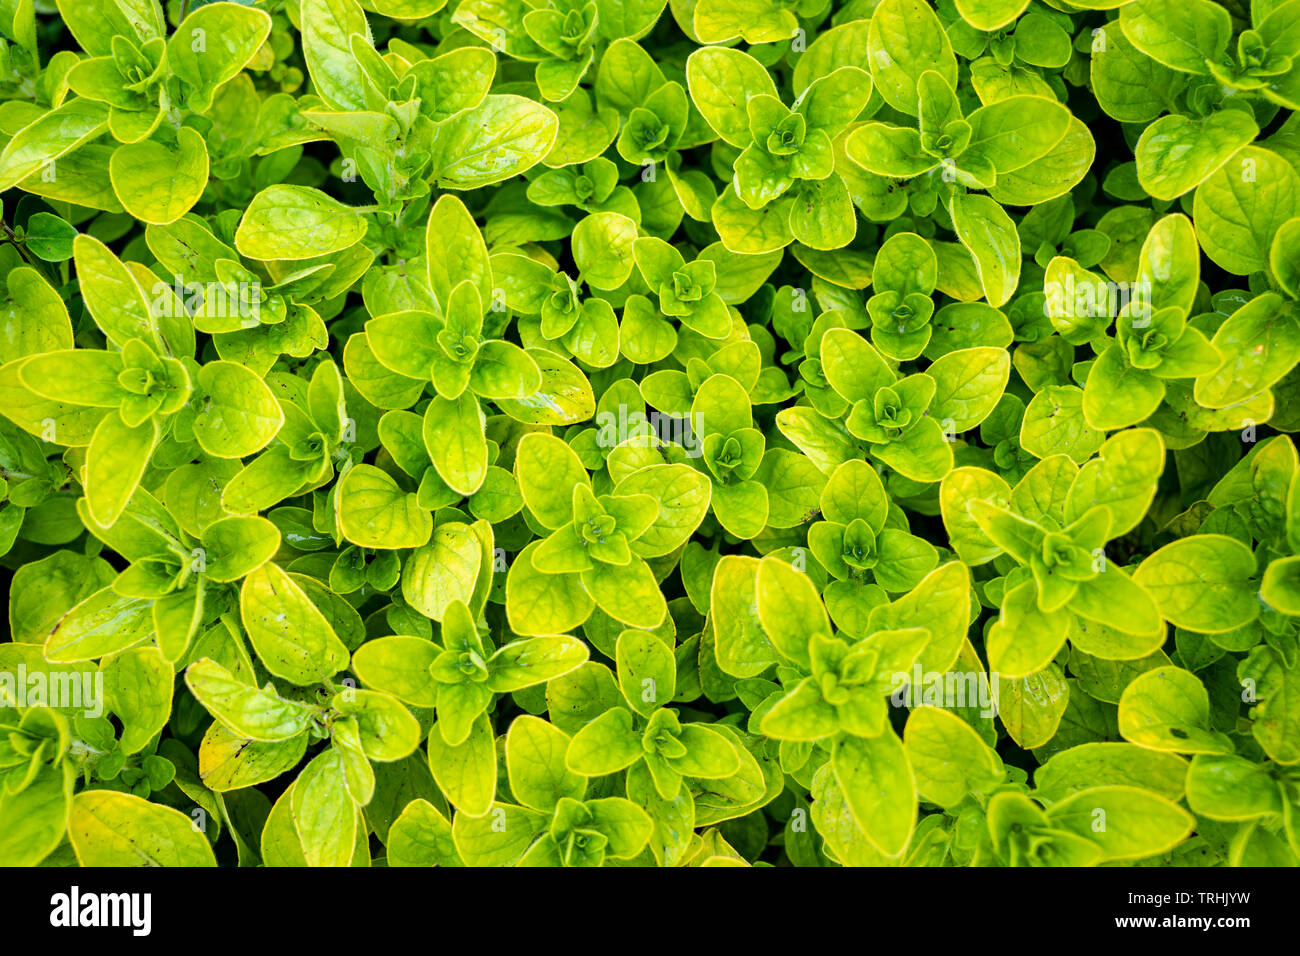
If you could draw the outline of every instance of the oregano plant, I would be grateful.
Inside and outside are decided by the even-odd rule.
[[[0,0],[0,560],[7,577],[7,632],[0,644],[0,866],[1294,866],[1300,863],[1300,264],[1300,0]]]

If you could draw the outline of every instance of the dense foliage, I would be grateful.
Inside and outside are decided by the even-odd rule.
[[[1117,862],[1297,865],[1300,841],[1300,457],[1300,128],[1300,0],[167,0],[0,0],[0,416],[0,553],[11,575],[0,681],[0,865],[1090,865]]]

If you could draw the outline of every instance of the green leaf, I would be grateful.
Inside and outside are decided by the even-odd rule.
[[[35,119],[15,133],[0,153],[0,190],[8,190],[84,143],[95,138],[106,129],[109,111],[107,104],[76,97]]]
[[[344,763],[337,748],[331,747],[318,754],[304,769],[295,782],[291,798],[292,819],[307,866],[347,866],[353,857],[358,821],[357,809],[348,791]]]
[[[781,655],[793,664],[809,667],[809,642],[814,635],[829,636],[831,632],[830,623],[815,586],[809,577],[778,558],[770,557],[760,561],[757,578],[757,610],[759,622],[766,637]]]
[[[73,773],[69,763],[46,764],[39,768],[24,788],[17,792],[0,795],[0,818],[6,821],[5,831],[0,838],[0,862],[7,866],[22,867],[36,866],[54,851],[64,838],[72,799]]]
[[[577,224],[571,238],[574,260],[586,282],[594,289],[612,290],[621,287],[631,273],[634,265],[632,250],[637,234],[636,223],[627,217],[613,212],[602,212],[590,215]]]
[[[1084,416],[1090,426],[1100,431],[1124,428],[1145,420],[1155,412],[1165,395],[1165,384],[1148,371],[1136,368],[1128,364],[1119,345],[1114,343],[1094,363],[1084,387],[1083,406]]]
[[[1225,633],[1249,623],[1259,615],[1259,606],[1252,581],[1256,572],[1256,561],[1249,548],[1232,538],[1217,534],[1200,534],[1175,541],[1159,549],[1143,561],[1133,578],[1154,598],[1163,616],[1176,626],[1203,633]]]
[[[240,593],[240,614],[251,643],[261,661],[273,675],[301,686],[324,682],[346,666],[348,658],[347,650],[326,618],[298,584],[275,563],[267,563],[245,577]]]
[[[924,628],[930,632],[930,639],[918,656],[924,672],[944,672],[957,661],[970,619],[971,586],[969,570],[959,561],[949,561],[930,572],[908,594],[870,611],[870,626],[872,630],[897,630]]]
[[[617,674],[620,687],[625,698],[633,710],[645,717],[672,701],[676,688],[676,662],[671,648],[655,636],[642,631],[627,630],[620,634],[616,647]]]
[[[62,662],[92,660],[130,648],[146,640],[153,631],[149,599],[122,597],[106,587],[88,596],[59,619],[45,640],[44,653],[47,660]]]
[[[157,648],[131,648],[110,658],[103,667],[107,704],[123,724],[124,728],[118,744],[124,754],[138,753],[164,728],[170,716],[173,700],[173,669]]]
[[[576,773],[590,777],[613,773],[630,766],[644,756],[640,735],[634,731],[632,713],[621,707],[615,707],[602,713],[578,730],[568,747],[565,758],[567,768]]]
[[[486,97],[481,104],[454,117],[437,127],[431,147],[433,175],[441,188],[464,190],[486,186],[526,171],[544,158],[556,141],[559,123],[555,113],[541,104],[514,94],[494,94]]]
[[[407,602],[424,616],[440,621],[453,600],[470,604],[483,567],[484,557],[482,542],[472,527],[458,522],[448,522],[437,526],[431,539],[406,559],[403,570],[402,585]]]
[[[887,856],[898,856],[906,849],[914,827],[917,808],[916,782],[903,743],[889,730],[876,737],[866,738],[847,736],[837,739],[832,750],[831,764],[856,822],[876,849]]]
[[[1229,272],[1243,276],[1267,268],[1270,244],[1282,224],[1300,213],[1300,173],[1277,153],[1255,146],[1245,146],[1197,187],[1193,203],[1193,214],[1202,248],[1210,259]]]
[[[267,520],[250,515],[227,515],[226,518],[219,518],[204,528],[201,537],[208,580],[225,582],[236,581],[270,561],[279,549],[279,529]]]
[[[763,715],[761,727],[764,734],[777,740],[802,743],[814,742],[834,736],[839,732],[840,720],[836,709],[824,700],[815,681],[809,678],[802,681],[776,703]]]
[[[1019,281],[1021,254],[1019,236],[1012,221],[997,203],[987,197],[970,194],[953,197],[950,210],[959,242],[973,255],[985,296],[991,306],[1000,307],[1010,299]]]
[[[737,254],[760,255],[777,252],[795,240],[791,224],[793,198],[787,197],[755,210],[746,205],[735,192],[734,184],[730,184],[721,194],[711,208],[711,220],[727,250]],[[811,214],[816,203],[805,203],[807,213]],[[845,241],[852,238],[851,233]]]
[[[362,8],[355,0],[303,0],[301,16],[303,53],[315,88],[328,104],[337,109],[364,109],[365,72],[351,52],[350,38],[357,34],[369,41],[370,29]]]
[[[73,241],[78,234],[77,230],[66,221],[49,213],[40,212],[33,215],[28,221],[25,237],[25,244],[31,253],[44,261],[51,262],[64,262],[73,256]]]
[[[384,693],[348,689],[341,691],[335,698],[333,704],[335,711],[354,719],[357,727],[357,741],[365,759],[378,762],[398,761],[412,754],[419,745],[422,735],[420,724],[398,700]]]
[[[262,380],[248,368],[235,362],[215,361],[204,365],[198,372],[198,384],[203,393],[202,406],[193,426],[196,439],[207,453],[220,458],[246,458],[265,448],[276,436],[285,420],[284,414],[275,396]]]
[[[281,697],[270,690],[263,690],[244,683],[215,661],[204,658],[190,665],[185,672],[186,686],[213,716],[232,733],[244,739],[270,742],[288,740],[304,733],[318,714],[317,709]]]
[[[1001,397],[1009,379],[1011,365],[1009,353],[1002,349],[988,347],[963,349],[950,352],[938,359],[926,371],[936,382],[936,392],[928,413],[938,420],[948,433],[955,434],[977,427],[994,409]]]
[[[1039,672],[1014,680],[1001,680],[994,689],[997,696],[997,711],[1007,731],[1015,742],[1024,749],[1033,749],[1045,745],[1055,736],[1065,714],[1071,697],[1070,688],[1058,666],[1054,663]]]
[[[1242,148],[1254,140],[1259,131],[1250,115],[1242,110],[1226,109],[1199,120],[1173,115],[1163,117],[1150,125],[1143,131],[1136,148],[1138,179],[1144,189],[1157,199],[1172,200],[1202,183]]]
[[[1000,783],[1004,773],[1001,761],[972,728],[952,712],[932,707],[922,707],[913,711],[908,719],[903,738],[906,756],[915,776],[919,793],[927,800],[946,808],[954,807],[964,799],[969,792],[980,792]]]
[[[59,550],[38,561],[25,564],[15,572],[11,581],[8,608],[8,621],[12,642],[41,644],[67,611],[112,581],[115,571],[101,558],[90,558],[72,551]]]
[[[1270,562],[1266,569],[1260,588],[1260,596],[1269,606],[1286,614],[1300,613],[1300,578],[1297,557],[1295,555]]]
[[[1164,632],[1161,617],[1162,610],[1149,591],[1108,560],[1104,568],[1096,577],[1080,583],[1067,606],[1075,614],[1123,633],[1139,636],[1152,636]]]
[[[716,0],[701,0],[696,7],[693,24],[696,36],[703,42],[712,43],[733,39],[741,35],[749,43],[761,43],[789,39],[799,29],[794,14],[771,0],[743,0],[739,2],[721,3]]]
[[[958,467],[949,472],[941,483],[939,497],[941,512],[951,545],[961,559],[972,566],[986,563],[1003,550],[987,536],[967,508],[968,502],[985,498],[1003,507],[1010,500],[1011,490],[1004,479],[990,471],[971,467]]]
[[[1186,791],[1188,804],[1196,814],[1216,820],[1237,821],[1281,813],[1282,807],[1277,784],[1265,767],[1236,755],[1222,754],[1197,754],[1186,772]]]
[[[653,628],[660,626],[667,614],[667,606],[649,566],[643,559],[634,556],[629,564],[621,566],[596,562],[592,568],[581,572],[582,584],[600,609],[612,617],[632,627]]]
[[[1281,227],[1275,237],[1270,250],[1270,269],[1286,293],[1294,299],[1300,298],[1300,218],[1290,220]]]
[[[90,867],[172,866],[177,867],[216,866],[216,861],[204,833],[193,827],[190,818],[177,810],[151,802],[131,794],[105,790],[88,790],[74,796],[68,818],[68,836],[80,865]]]
[[[1173,69],[1192,74],[1205,74],[1209,72],[1208,61],[1218,61],[1227,46],[1232,30],[1231,18],[1223,7],[1205,0],[1189,0],[1184,4],[1169,0],[1139,0],[1121,10],[1119,22],[1128,40],[1145,54]]]
[[[370,465],[360,464],[350,469],[340,481],[336,491],[335,503],[338,525],[346,539],[362,547],[382,549],[419,548],[428,541],[433,531],[433,520],[429,513],[418,506],[414,492],[403,492],[389,474]]]
[[[113,153],[109,166],[109,173],[115,193],[127,212],[144,222],[162,225],[176,221],[197,203],[208,183],[209,171],[209,158],[203,138],[193,129],[183,127],[176,132],[177,144],[174,150],[153,139],[119,146]]]
[[[544,636],[511,642],[495,653],[488,661],[489,677],[486,683],[489,689],[502,693],[512,692],[546,682],[576,669],[586,662],[588,655],[586,645],[574,638],[563,636]]]
[[[1085,462],[1103,445],[1104,437],[1101,432],[1089,426],[1082,412],[1083,391],[1074,386],[1048,386],[1039,391],[1026,409],[1020,432],[1020,442],[1025,450],[1042,459],[1055,454],[1065,454],[1077,463]]]
[[[540,812],[552,811],[561,798],[581,799],[586,790],[586,780],[566,768],[565,756],[570,746],[570,738],[546,721],[524,714],[513,721],[506,736],[505,757],[511,792],[525,806]]]
[[[1293,304],[1275,293],[1265,293],[1250,300],[1234,311],[1215,333],[1210,343],[1224,358],[1223,364],[1214,372],[1202,375],[1196,379],[1194,394],[1198,403],[1210,408],[1228,408],[1272,386],[1300,360],[1300,315]]]
[[[591,489],[590,480],[577,455],[566,443],[551,435],[539,431],[524,435],[517,446],[515,461],[515,476],[525,503],[533,517],[544,527],[554,531],[573,521],[573,489],[579,486]]]
[[[481,817],[490,810],[497,782],[497,767],[494,740],[488,716],[482,714],[475,721],[468,737],[460,744],[454,746],[444,743],[441,733],[431,732],[428,739],[428,754],[430,770],[439,787],[456,808],[471,817]],[[458,848],[465,857],[464,847],[457,841]]]
[[[969,164],[975,158],[988,162],[999,175],[1012,173],[1027,166],[1048,154],[1067,135],[1072,117],[1067,109],[1053,100],[1036,96],[1012,96],[979,108],[970,114],[971,138],[963,161]]]
[[[431,708],[436,704],[436,686],[429,673],[430,666],[441,651],[438,645],[424,638],[409,636],[390,636],[367,641],[357,648],[352,657],[352,668],[364,684],[418,707]]]
[[[1038,590],[1031,580],[1005,593],[999,618],[989,630],[987,644],[989,668],[1005,678],[1020,679],[1039,672],[1050,663],[1064,645],[1069,629],[1069,614],[1062,610],[1042,611],[1039,606]]]
[[[203,784],[216,792],[225,792],[244,788],[273,779],[297,765],[304,754],[308,741],[307,735],[302,735],[282,741],[270,743],[256,742],[231,734],[223,725],[214,722],[204,736],[199,749],[199,770]]]
[[[1288,661],[1272,647],[1258,647],[1239,665],[1238,675],[1244,686],[1252,688],[1257,702],[1251,711],[1252,723],[1251,730],[1257,742],[1271,758],[1282,764],[1300,764],[1300,749],[1297,745],[1297,727],[1300,722],[1300,713],[1295,704],[1297,687],[1300,683],[1300,672],[1293,659]]]
[[[96,428],[87,449],[86,468],[87,507],[92,519],[106,528],[115,523],[139,485],[160,435],[157,421],[149,419],[134,427],[124,424],[119,415],[108,414]]]
[[[1107,505],[1111,516],[1110,536],[1117,539],[1136,527],[1146,513],[1155,495],[1157,483],[1165,464],[1165,448],[1158,432],[1151,429],[1142,428],[1124,431],[1111,437],[1100,448],[1096,457],[1084,464],[1071,484],[1065,505],[1065,522],[1071,523],[1095,505]]]
[[[246,209],[235,234],[235,244],[240,253],[250,258],[268,260],[302,260],[341,251],[359,242],[366,230],[365,221],[356,211],[315,188],[292,185],[273,185],[260,191]]]
[[[199,7],[191,12],[167,41],[167,57],[170,68],[187,86],[187,105],[196,112],[207,112],[217,89],[237,75],[257,52],[271,32],[272,20],[264,11],[232,3],[218,3]]]
[[[389,867],[460,866],[464,865],[454,844],[451,825],[443,814],[426,800],[417,798],[406,805],[390,828],[387,849]]]
[[[1111,21],[1096,37],[1090,67],[1091,85],[1099,104],[1108,115],[1122,122],[1135,123],[1148,123],[1171,107],[1174,98],[1186,84],[1185,76],[1144,53],[1128,40],[1119,22]]]
[[[1190,787],[1187,762],[1173,754],[1120,742],[1091,742],[1078,745],[1054,754],[1037,769],[1034,775],[1034,782],[1037,793],[1044,798],[1056,801],[1093,787],[1119,785],[1143,788],[1175,803],[1183,797],[1185,780]]]
[[[1183,841],[1195,829],[1195,818],[1172,802],[1144,789],[1127,786],[1098,786],[1077,793],[1048,808],[1047,817],[1052,824],[1095,842],[1101,848],[1105,861],[1138,859],[1165,852]]]
[[[464,280],[472,282],[483,305],[493,301],[493,274],[485,242],[477,225],[462,201],[457,197],[443,194],[435,204],[426,225],[426,256],[429,285],[436,299],[445,309],[450,301],[452,289]]]
[[[756,59],[742,51],[719,47],[706,47],[693,52],[687,59],[686,75],[692,101],[712,130],[730,145],[741,148],[752,142],[746,105],[750,97],[764,94],[775,97],[776,89],[769,74]]]
[[[67,309],[62,300],[40,273],[31,267],[19,266],[10,271],[6,280],[7,296],[3,299],[0,314],[6,332],[0,345],[0,361],[7,362],[34,354],[72,348],[72,328]]]
[[[704,475],[686,465],[649,465],[630,474],[616,485],[614,494],[620,496],[649,495],[658,502],[657,516],[644,533],[630,543],[633,551],[644,558],[656,558],[671,554],[684,544],[695,531],[708,513],[711,487]]]
[[[780,657],[761,625],[757,609],[757,576],[760,562],[754,558],[726,555],[716,566],[713,576],[710,602],[718,665],[726,673],[736,677],[750,677],[761,673],[769,664],[778,662]]]
[[[841,397],[850,402],[873,399],[877,390],[894,384],[895,376],[879,353],[858,334],[846,329],[832,328],[822,337],[820,355],[826,379]]]
[[[900,112],[914,116],[918,115],[917,83],[922,73],[935,69],[951,87],[957,84],[957,65],[950,42],[941,22],[929,5],[921,0],[884,0],[876,8],[870,20],[867,49],[875,87],[889,105]]]
[[[525,424],[559,426],[573,424],[591,418],[595,413],[596,405],[591,385],[586,376],[572,363],[546,348],[530,348],[525,351],[536,363],[541,373],[541,385],[527,397],[519,399],[496,399],[496,406],[513,419]]]
[[[423,419],[423,434],[425,446],[440,478],[450,487],[461,494],[472,494],[479,489],[486,477],[488,464],[488,452],[484,428],[484,415],[474,395],[464,394],[454,400],[436,397],[430,402]]]
[[[518,634],[543,635],[562,633],[577,627],[587,620],[595,606],[595,601],[577,574],[552,574],[539,571],[533,566],[532,557],[538,547],[535,543],[530,545],[511,562],[506,583],[506,609],[511,628]]]
[[[1209,729],[1209,696],[1201,681],[1192,673],[1177,667],[1163,667],[1145,672],[1132,680],[1125,689],[1119,704],[1119,730],[1126,740],[1152,749],[1185,753],[1232,753],[1233,747],[1227,736]]]
[[[957,0],[956,5],[958,12],[965,21],[978,30],[989,32],[995,31],[1015,21],[1028,6],[1028,0]]]

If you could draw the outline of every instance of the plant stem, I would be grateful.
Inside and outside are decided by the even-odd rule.
[[[6,240],[14,245],[25,262],[39,273],[53,287],[57,289],[61,284],[53,280],[44,263],[37,259],[33,258],[29,251],[6,222],[0,219],[0,228],[3,232]]]

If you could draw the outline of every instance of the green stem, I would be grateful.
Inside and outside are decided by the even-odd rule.
[[[45,264],[32,256],[24,244],[6,222],[0,219],[0,228],[3,232],[5,240],[13,244],[22,258],[29,266],[37,271],[55,289],[59,288],[60,283],[54,281]]]

